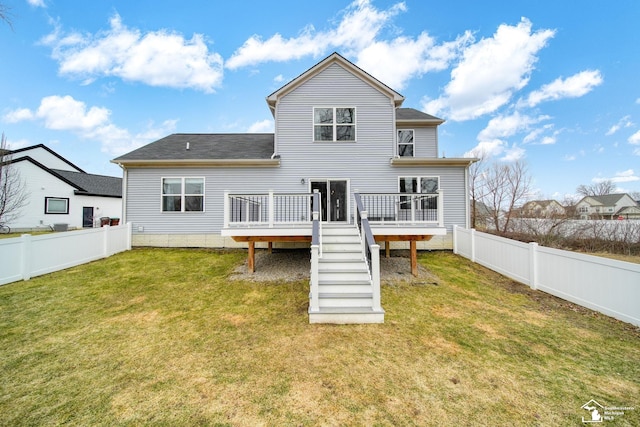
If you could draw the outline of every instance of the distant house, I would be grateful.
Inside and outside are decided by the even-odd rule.
[[[16,150],[10,150],[4,153],[3,160],[9,160],[12,168],[16,169],[25,185],[25,192],[27,196],[27,203],[20,211],[17,219],[7,224],[13,231],[24,231],[52,226],[56,224],[65,224],[70,228],[83,228],[99,226],[101,217],[120,218],[122,210],[122,179],[117,177],[89,174],[44,145],[39,144]]]
[[[611,194],[599,196],[587,196],[580,200],[576,205],[576,215],[581,219],[616,219],[624,215],[630,219],[636,216],[635,209],[627,209],[630,208],[637,208],[638,206],[635,200],[625,193]]]
[[[536,200],[525,203],[520,210],[521,217],[526,218],[557,218],[566,216],[567,211],[565,207],[555,200]]]

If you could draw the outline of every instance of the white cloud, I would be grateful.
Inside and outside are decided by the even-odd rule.
[[[472,38],[471,33],[467,32],[454,41],[437,45],[434,39],[424,32],[415,39],[407,37],[398,37],[390,41],[379,41],[372,43],[360,51],[357,56],[357,65],[365,70],[392,88],[399,90],[404,88],[407,81],[433,71],[440,71],[446,69],[453,60],[458,57],[460,51]]]
[[[99,107],[92,107],[88,108],[84,102],[78,101],[67,95],[63,97],[57,96],[49,96],[42,99],[39,107],[35,114],[36,117],[44,120],[45,125],[48,129],[59,130],[81,131],[86,132],[104,125],[109,122],[110,111],[108,109]]]
[[[628,138],[628,142],[631,144],[636,145],[640,145],[640,131],[638,131],[636,132]]]
[[[609,180],[614,183],[618,183],[633,182],[640,181],[640,176],[637,175],[633,169],[628,169],[628,170],[617,172],[614,177],[609,178],[595,177],[592,181],[597,183]]]
[[[40,7],[45,8],[46,6],[44,0],[27,0],[28,4],[34,7]]]
[[[12,140],[14,139],[7,138],[7,148],[11,150],[15,150],[32,145],[30,141],[26,139]]]
[[[110,19],[110,30],[87,35],[74,33],[63,35],[59,27],[40,41],[52,49],[52,57],[59,62],[59,70],[61,74],[84,79],[86,83],[90,83],[97,78],[111,76],[134,82],[140,82],[148,85],[178,88],[190,88],[210,93],[220,86],[223,78],[223,60],[219,54],[210,52],[202,35],[194,34],[189,41],[180,34],[163,30],[144,33],[136,29],[130,29],[122,24],[120,16],[116,14]]]
[[[103,152],[114,156],[123,154],[172,132],[176,125],[176,120],[167,120],[159,126],[154,126],[152,122],[145,131],[133,135],[126,129],[121,128],[112,123],[110,119],[111,111],[103,107],[88,107],[84,102],[76,100],[70,96],[59,96],[55,95],[43,98],[39,106],[35,112],[24,108],[15,110],[21,113],[13,115],[21,120],[38,120],[42,122],[45,128],[60,131],[70,131],[85,139],[99,141]]]
[[[528,131],[533,126],[550,118],[549,116],[543,115],[536,117],[525,115],[517,111],[512,114],[497,116],[490,120],[486,127],[479,133],[477,138],[479,142],[472,150],[465,154],[467,156],[472,155],[476,157],[482,153],[482,157],[493,157],[501,155],[505,152],[505,160],[518,159],[524,155],[525,150],[515,146],[509,149],[507,139],[520,133]],[[523,140],[524,143],[528,143],[537,142],[541,144],[549,144],[556,141],[551,137],[541,137],[542,133],[552,128],[552,125],[545,125],[528,133]]]
[[[269,133],[274,132],[274,124],[273,120],[266,119],[264,120],[253,123],[248,129],[247,132],[250,133]]]
[[[537,54],[556,33],[549,29],[532,32],[532,24],[527,18],[522,18],[521,22],[514,26],[502,24],[491,38],[484,39],[464,49],[461,60],[451,73],[451,80],[445,87],[443,96],[434,100],[426,100],[423,104],[423,109],[433,114],[444,114],[451,120],[462,121],[476,118],[495,111],[509,101],[514,93],[525,86],[537,60]]]
[[[20,108],[9,112],[3,116],[3,120],[7,123],[16,123],[25,120],[30,120],[34,118],[32,111],[26,108]]]
[[[627,115],[622,118],[606,132],[606,135],[609,136],[614,134],[619,130],[623,128],[626,128],[631,127],[635,124],[630,120],[630,115]]]
[[[227,60],[226,67],[232,69],[254,65],[264,62],[280,62],[309,56],[318,57],[324,53],[330,48],[339,48],[346,51],[347,55],[356,53],[372,43],[388,21],[399,13],[406,11],[406,4],[398,3],[383,11],[379,10],[372,6],[370,0],[355,0],[345,9],[343,17],[336,27],[325,31],[316,32],[313,26],[306,26],[297,37],[286,38],[277,33],[264,41],[260,35],[253,35]]]
[[[601,84],[603,80],[601,73],[597,70],[588,70],[579,73],[565,79],[559,78],[548,84],[542,86],[540,90],[532,92],[528,97],[526,102],[528,106],[533,107],[545,101],[553,100],[557,100],[565,98],[574,98],[582,96],[590,92],[595,87]]]
[[[523,148],[513,145],[513,146],[505,150],[505,155],[499,160],[506,162],[514,162],[520,160],[525,156],[526,152]]]
[[[275,77],[274,78],[274,82],[277,83],[281,83],[285,81],[284,75],[280,74]]]
[[[316,58],[332,50],[339,50],[347,56],[355,57],[355,63],[372,75],[394,89],[401,90],[409,79],[421,76],[428,72],[446,69],[454,59],[458,57],[460,49],[472,39],[471,33],[467,32],[453,41],[439,44],[425,32],[416,37],[400,36],[387,40],[379,40],[381,32],[399,13],[406,12],[407,8],[404,2],[397,3],[385,10],[376,9],[369,0],[354,0],[343,12],[341,17],[333,27],[323,31],[318,31],[312,26],[305,27],[297,36],[288,38],[280,34],[276,34],[265,40],[260,35],[253,35],[227,60],[225,66],[230,69],[252,66],[265,62],[281,62],[309,56]]]

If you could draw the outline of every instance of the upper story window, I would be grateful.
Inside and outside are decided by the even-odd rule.
[[[69,198],[45,197],[45,214],[69,214]]]
[[[169,178],[162,178],[162,212],[200,212],[204,211],[204,178],[184,177],[173,177]]]
[[[342,141],[356,141],[356,128],[355,107],[316,107],[314,110],[314,141],[327,141],[331,142]]]
[[[397,153],[399,157],[414,157],[414,130],[409,130],[403,129],[397,131]]]

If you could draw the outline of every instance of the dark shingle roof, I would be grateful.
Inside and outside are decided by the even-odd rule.
[[[270,159],[274,152],[274,134],[250,133],[246,134],[173,134],[114,159],[116,163],[122,160],[199,160],[222,159]],[[190,149],[186,149],[188,143]]]
[[[619,193],[615,194],[611,194],[596,196],[589,196],[593,199],[605,206],[614,206],[620,199],[626,195],[625,193]]]
[[[396,108],[396,120],[424,121],[436,121],[443,122],[444,120],[412,108]]]
[[[122,178],[107,176],[67,171],[55,169],[51,169],[52,172],[60,176],[71,183],[77,188],[76,194],[80,194],[113,197],[122,197]]]

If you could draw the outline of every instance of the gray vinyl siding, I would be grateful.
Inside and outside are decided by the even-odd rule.
[[[404,129],[410,129],[414,131],[414,157],[418,157],[433,158],[438,156],[437,131],[437,127],[424,127],[402,126],[397,126],[397,130]]]
[[[276,153],[282,158],[279,168],[224,168],[128,169],[126,219],[133,223],[133,232],[138,234],[138,227],[144,227],[143,232],[153,234],[178,234],[219,233],[223,225],[224,191],[247,193],[264,193],[270,190],[278,192],[310,192],[310,179],[347,179],[351,194],[356,189],[362,192],[398,192],[398,176],[440,176],[440,188],[445,192],[445,224],[450,231],[453,224],[464,226],[466,222],[464,167],[423,168],[415,167],[391,167],[390,162],[395,152],[395,108],[391,98],[334,63],[281,98],[276,105],[275,141]],[[161,177],[205,177],[205,212],[161,212]],[[313,107],[356,107],[356,142],[313,142]],[[416,129],[418,157],[435,157],[437,153],[436,127]],[[352,212],[352,197],[349,197],[349,212]],[[300,184],[303,177],[306,184]]]

